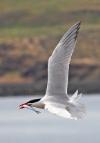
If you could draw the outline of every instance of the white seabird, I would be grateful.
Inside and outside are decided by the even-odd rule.
[[[46,92],[44,97],[43,98],[35,99],[29,101],[25,103],[20,105],[20,109],[25,108],[31,109],[35,111],[37,113],[41,113],[36,109],[46,109],[50,112],[54,114],[58,115],[65,118],[74,119],[78,119],[82,118],[85,114],[84,106],[83,105],[79,103],[79,99],[81,96],[81,94],[78,94],[78,90],[70,97],[67,92],[68,82],[69,65],[70,63],[71,57],[75,48],[77,37],[80,26],[80,22],[78,22],[72,26],[64,35],[61,39],[56,47],[53,52],[48,61],[48,80]]]

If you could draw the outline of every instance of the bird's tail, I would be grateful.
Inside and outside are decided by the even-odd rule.
[[[70,98],[70,99],[66,108],[71,115],[72,118],[75,119],[80,119],[84,117],[86,113],[85,106],[79,102],[79,100],[82,95],[83,94],[78,94],[78,89]]]

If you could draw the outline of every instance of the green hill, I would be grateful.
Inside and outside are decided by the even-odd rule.
[[[65,32],[68,27],[68,26],[72,24],[78,20],[81,20],[83,24],[81,30],[87,30],[92,29],[96,30],[100,29],[100,17],[99,19],[100,11],[100,4],[99,0],[81,0],[83,1],[77,0],[41,0],[13,0],[2,0],[4,1],[0,1],[0,36],[1,38],[5,37],[9,38],[10,37],[17,37],[38,36],[57,35],[62,33]]]
[[[80,20],[82,23],[78,39],[77,47],[73,56],[71,69],[70,74],[70,83],[72,87],[69,91],[75,90],[73,87],[80,88],[81,84],[83,87],[80,91],[84,91],[84,84],[87,88],[86,92],[87,91],[92,92],[99,92],[100,71],[100,10],[100,1],[98,0],[54,0],[1,0],[0,3],[0,85],[1,83],[0,91],[1,95],[5,90],[7,94],[8,93],[21,93],[20,90],[24,91],[28,94],[28,90],[32,93],[42,91],[43,91],[46,86],[47,74],[47,60],[57,43],[60,39],[62,35],[66,32],[71,25]],[[9,89],[8,85],[12,84],[24,84],[24,83],[33,85],[33,90],[28,89],[27,90],[28,86],[26,86],[19,90],[19,88],[14,90],[14,88]],[[94,84],[91,87],[90,83]],[[7,86],[4,87],[5,83]],[[81,73],[77,71],[81,71]]]

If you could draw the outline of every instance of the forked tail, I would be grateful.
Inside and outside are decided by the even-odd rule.
[[[69,113],[70,113],[72,118],[78,120],[76,119],[80,119],[83,118],[86,114],[85,106],[79,102],[79,100],[82,94],[78,94],[78,89],[72,96],[71,98],[70,96],[70,99],[68,103],[66,108]]]

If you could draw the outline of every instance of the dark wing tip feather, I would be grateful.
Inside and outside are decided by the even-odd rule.
[[[76,33],[75,40],[77,39],[80,27],[81,23],[81,21],[79,21],[74,25],[77,25],[77,29]]]

